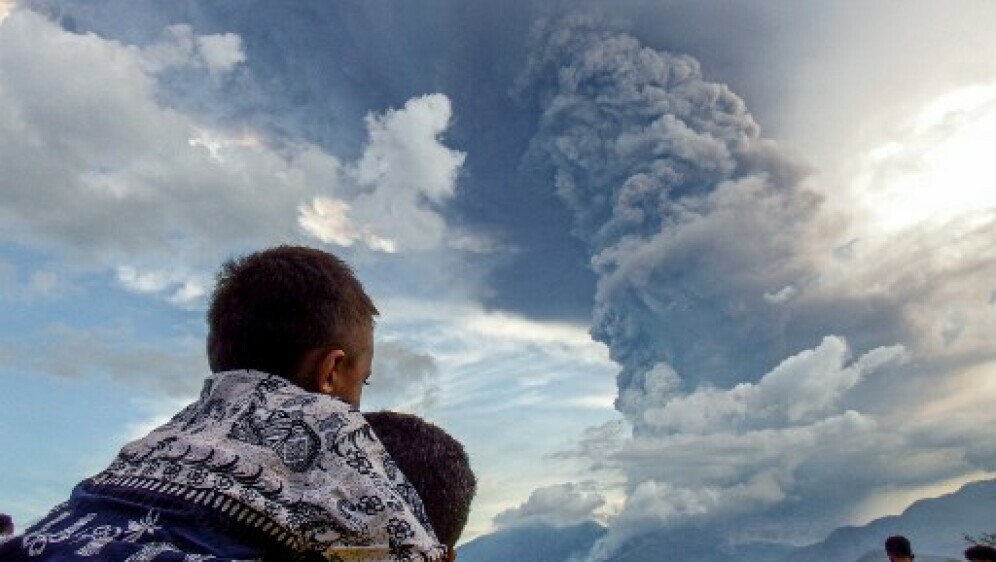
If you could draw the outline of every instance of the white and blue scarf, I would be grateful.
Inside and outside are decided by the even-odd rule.
[[[297,556],[319,556],[327,560],[366,562],[399,561],[438,562],[445,558],[446,548],[437,541],[417,492],[398,469],[361,414],[340,399],[305,391],[284,379],[256,371],[230,371],[209,376],[199,399],[148,435],[126,445],[108,468],[82,484],[90,494],[128,494],[179,501],[213,517],[265,536]],[[78,513],[59,521],[59,527],[73,527],[61,541],[91,538],[89,513]],[[50,524],[46,533],[56,533]]]

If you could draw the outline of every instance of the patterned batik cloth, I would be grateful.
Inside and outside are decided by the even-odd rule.
[[[251,558],[273,551],[300,558],[363,562],[396,561],[438,562],[445,558],[446,549],[435,537],[418,494],[392,460],[360,413],[340,399],[308,392],[282,378],[255,371],[230,371],[209,376],[199,399],[145,437],[126,445],[108,469],[79,484],[68,502],[20,535],[0,546],[0,560],[17,553],[24,560],[71,560],[188,561]]]
[[[197,508],[159,497],[154,509],[135,501],[87,493],[80,484],[73,492],[70,501],[57,507],[43,520],[29,529],[23,536],[0,544],[0,559],[5,562],[26,561],[56,561],[197,562],[214,562],[259,561],[261,555],[280,552],[240,541],[230,530],[201,518]],[[285,559],[279,555],[266,557],[275,561]]]

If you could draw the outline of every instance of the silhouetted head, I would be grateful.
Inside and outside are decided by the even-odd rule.
[[[885,550],[887,555],[892,562],[899,562],[911,560],[914,558],[910,542],[905,536],[889,536],[885,542]]]
[[[996,562],[996,548],[985,545],[974,545],[965,550],[964,555],[969,562]]]
[[[0,536],[4,536],[13,534],[14,530],[13,519],[8,515],[0,512]]]

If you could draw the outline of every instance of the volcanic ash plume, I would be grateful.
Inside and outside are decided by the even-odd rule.
[[[609,346],[613,359],[622,365],[617,405],[639,428],[643,398],[662,389],[651,373],[674,369],[684,381],[722,384],[758,376],[787,353],[779,327],[787,307],[773,305],[772,299],[788,300],[804,267],[795,256],[805,234],[801,229],[819,205],[816,195],[798,188],[804,169],[781,154],[773,143],[759,138],[759,129],[741,100],[725,86],[705,80],[695,58],[652,50],[628,35],[599,28],[592,20],[578,18],[546,23],[537,33],[539,44],[520,83],[520,94],[543,109],[540,129],[533,142],[533,155],[553,163],[557,193],[573,213],[575,234],[591,246],[593,268],[599,277],[592,335]]]

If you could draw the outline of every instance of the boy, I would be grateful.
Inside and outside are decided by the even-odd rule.
[[[435,538],[418,497],[400,472],[385,465],[389,457],[357,409],[373,356],[373,318],[378,312],[347,264],[327,253],[308,248],[282,246],[227,262],[221,269],[208,313],[207,350],[211,371],[198,400],[148,435],[125,446],[107,469],[77,485],[69,500],[20,536],[0,545],[0,560],[126,560],[130,562],[259,559],[275,551],[301,559],[367,561],[408,560],[435,562],[445,559],[447,551]]]
[[[885,542],[885,550],[890,562],[912,562],[915,556],[913,554],[910,541],[906,537],[899,535],[888,537]]]
[[[466,524],[469,514],[471,501],[476,491],[476,478],[470,466],[468,457],[460,443],[440,428],[413,415],[384,411],[363,414],[390,455],[393,462],[405,475],[423,501],[426,512],[439,540],[448,547],[448,561],[452,562],[456,556],[454,548]]]
[[[14,530],[13,519],[8,515],[0,512],[0,538],[9,535],[13,534]]]
[[[996,562],[996,548],[986,545],[975,544],[964,551],[964,557],[969,562]]]

